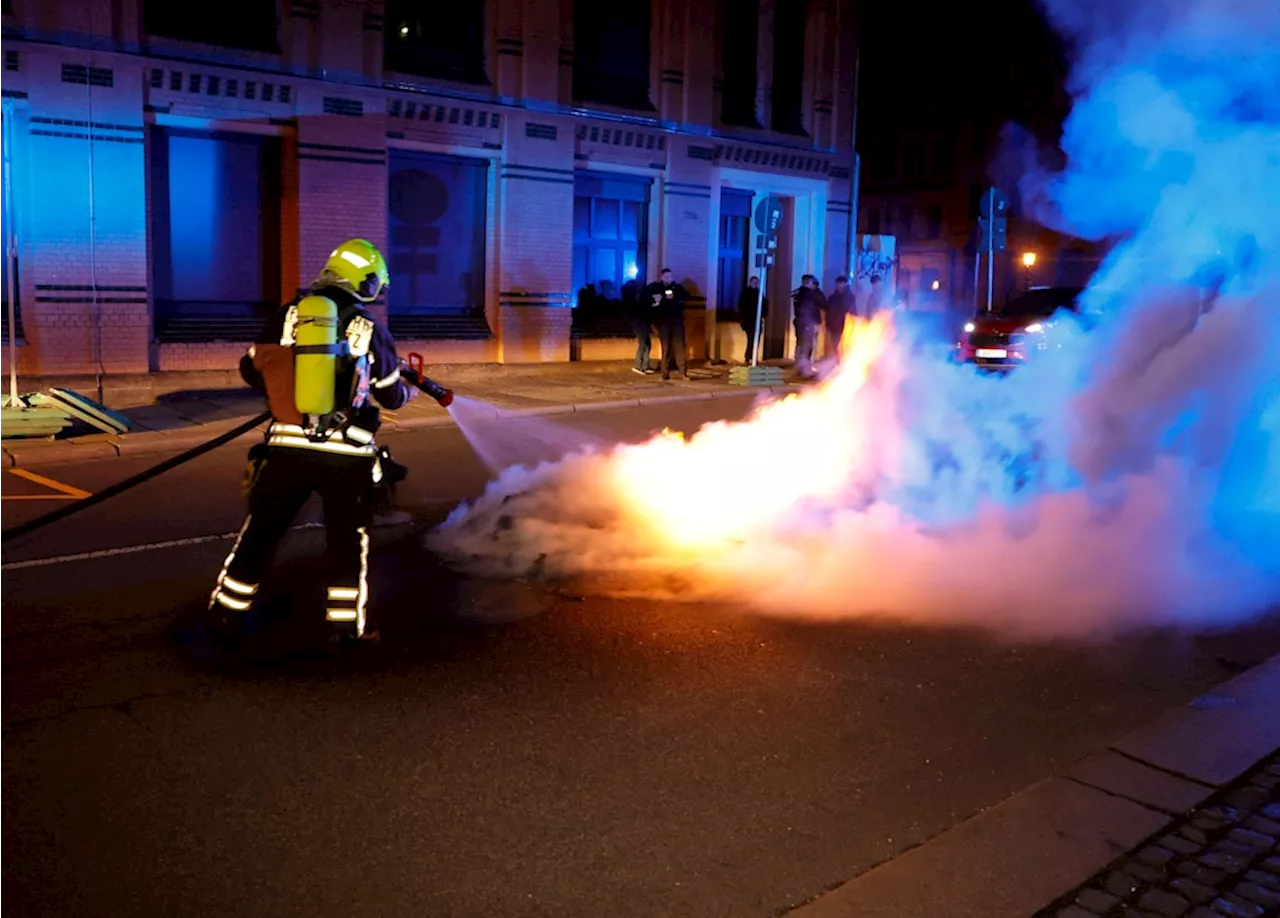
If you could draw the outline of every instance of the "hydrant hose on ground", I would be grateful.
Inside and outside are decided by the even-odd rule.
[[[6,530],[0,533],[0,542],[6,542],[44,527],[111,498],[236,439],[272,418],[271,411],[266,411],[208,441],[102,490],[88,497]],[[411,353],[410,363],[401,369],[405,379],[447,408],[453,399],[453,392],[428,378],[422,372],[422,357]]]

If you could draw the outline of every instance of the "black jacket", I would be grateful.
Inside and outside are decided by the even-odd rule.
[[[853,291],[847,287],[844,291],[835,290],[827,299],[827,308],[829,316],[833,314],[846,315],[856,315],[855,298]]]
[[[737,306],[740,327],[745,330],[754,329],[758,304],[762,306],[761,313],[761,319],[767,318],[769,311],[769,304],[767,296],[758,303],[759,288],[754,289],[748,286],[740,293]]]
[[[284,305],[264,324],[255,344],[279,344],[283,333],[285,318],[289,307],[306,295],[318,295],[328,297],[337,305],[339,312],[338,340],[343,340],[348,325],[357,315],[373,320],[374,330],[369,352],[371,358],[370,375],[370,393],[373,399],[349,413],[352,425],[374,432],[380,424],[379,405],[388,410],[396,410],[408,402],[412,393],[410,384],[399,376],[400,363],[394,340],[386,327],[369,313],[365,304],[341,287],[324,287],[303,293],[298,299]],[[336,383],[336,406],[350,405],[355,372],[355,360],[345,360],[340,363]],[[251,353],[241,358],[240,369],[242,377],[249,386],[265,392],[264,380],[256,368]]]
[[[646,286],[643,297],[644,302],[652,306],[651,314],[657,323],[672,324],[683,320],[683,314],[688,296],[687,292],[679,283],[664,284],[660,282],[655,282]]]
[[[810,288],[801,286],[794,294],[794,320],[796,324],[817,326],[822,323],[823,314],[827,307],[827,301],[825,296],[818,288]]]

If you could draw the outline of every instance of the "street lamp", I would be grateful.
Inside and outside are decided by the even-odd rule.
[[[1037,256],[1035,252],[1031,251],[1023,252],[1021,260],[1025,271],[1025,288],[1029,290],[1031,285],[1031,269],[1036,264]]]

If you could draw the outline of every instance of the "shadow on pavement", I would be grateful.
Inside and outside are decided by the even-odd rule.
[[[292,667],[292,674],[324,677],[373,669],[410,658],[416,663],[441,662],[480,653],[492,633],[547,610],[556,597],[541,586],[526,583],[478,580],[454,573],[421,546],[426,527],[415,525],[372,552],[370,562],[371,600],[368,625],[380,633],[379,641],[334,645],[324,614],[324,563],[321,555],[280,563],[263,586],[263,599],[245,624],[245,636],[233,646],[220,646],[207,632],[208,615],[204,598],[180,608],[173,624],[173,636],[181,655],[200,668],[251,679],[256,671],[274,678]]]

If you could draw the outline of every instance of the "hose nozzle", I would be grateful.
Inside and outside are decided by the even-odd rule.
[[[428,395],[438,402],[441,406],[446,408],[452,403],[454,396],[453,391],[438,384],[426,377],[422,377],[422,381],[419,388]]]
[[[441,406],[446,408],[452,403],[454,396],[453,391],[439,384],[427,377],[423,371],[423,357],[419,354],[414,353],[408,355],[408,361],[401,367],[401,375],[414,386],[438,402]]]

